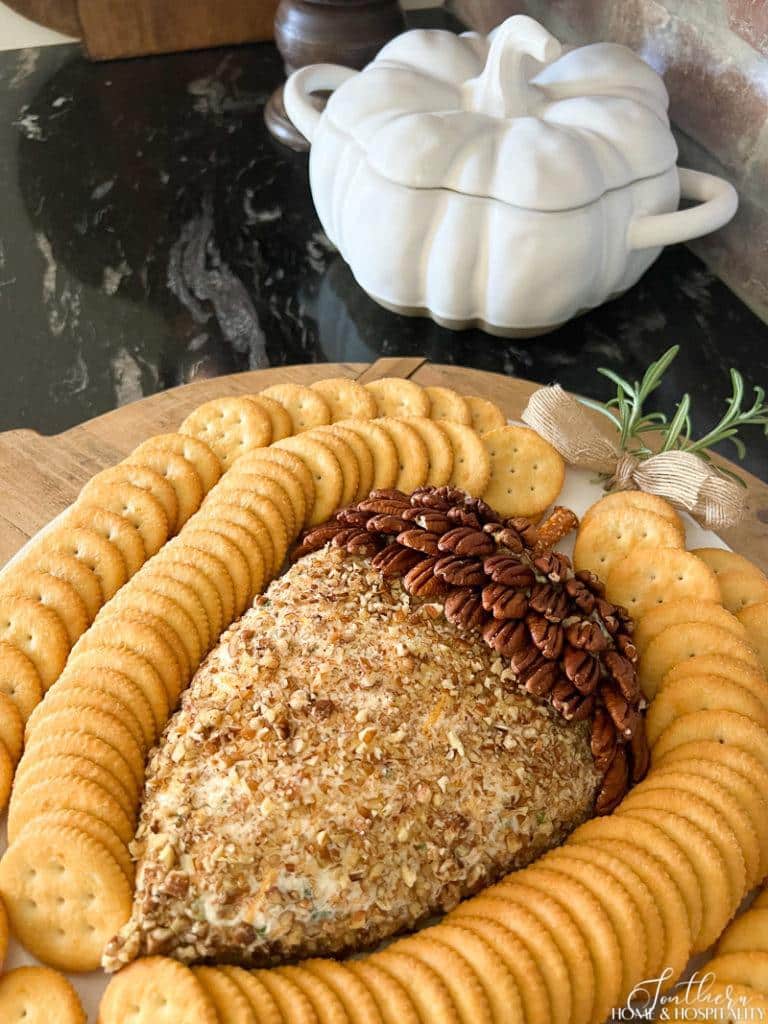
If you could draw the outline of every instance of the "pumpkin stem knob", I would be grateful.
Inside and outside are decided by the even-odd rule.
[[[463,108],[501,118],[527,116],[535,102],[534,93],[529,81],[538,71],[531,63],[549,64],[561,54],[561,44],[544,27],[532,18],[524,15],[517,15],[507,19],[495,31],[484,70],[478,77],[466,81],[463,86]]]

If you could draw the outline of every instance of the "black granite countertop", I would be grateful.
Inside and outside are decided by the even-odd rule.
[[[50,434],[144,395],[198,378],[272,365],[314,361],[371,360],[381,355],[417,355],[546,382],[556,378],[568,388],[596,397],[608,398],[612,386],[593,372],[601,364],[631,377],[673,342],[683,349],[658,399],[667,410],[685,389],[695,396],[695,423],[701,430],[718,418],[727,389],[727,368],[737,366],[751,382],[768,384],[768,329],[684,247],[671,247],[631,292],[543,338],[510,342],[475,332],[451,333],[423,319],[408,319],[384,311],[367,298],[320,229],[309,194],[306,156],[287,151],[269,137],[261,118],[264,104],[283,73],[273,45],[262,45],[96,65],[88,64],[75,44],[0,54],[0,429],[25,426]],[[753,431],[746,466],[768,480],[768,444]]]

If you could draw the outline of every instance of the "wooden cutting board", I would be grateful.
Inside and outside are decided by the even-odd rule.
[[[5,0],[14,10],[38,23],[84,41],[89,56],[95,59],[122,58],[148,54],[172,52],[271,39],[278,0],[185,0],[181,3],[176,0]]]
[[[99,470],[117,462],[142,441],[153,434],[176,430],[184,417],[200,403],[216,396],[254,393],[277,382],[288,381],[307,384],[324,377],[345,376],[364,382],[388,376],[408,377],[423,385],[444,384],[464,394],[482,395],[496,402],[510,419],[518,419],[536,384],[517,378],[460,367],[430,363],[420,358],[381,359],[371,365],[359,363],[317,364],[281,367],[210,379],[166,391],[108,413],[58,435],[46,437],[27,429],[0,433],[0,565],[4,564],[26,541],[74,500],[82,486]],[[768,485],[738,468],[749,484],[747,516],[738,527],[721,533],[724,541],[768,572]]]

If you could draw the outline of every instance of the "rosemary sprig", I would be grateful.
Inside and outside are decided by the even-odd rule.
[[[749,408],[743,408],[746,387],[742,375],[735,369],[730,370],[732,394],[726,401],[726,410],[718,423],[699,439],[691,438],[691,396],[686,392],[677,404],[671,420],[661,411],[646,412],[645,403],[661,384],[665,373],[679,352],[679,346],[673,346],[647,368],[641,380],[630,383],[610,369],[599,368],[598,372],[617,386],[617,395],[605,404],[582,398],[582,403],[608,417],[619,431],[619,447],[641,459],[647,458],[656,453],[643,441],[643,435],[653,431],[661,434],[662,444],[658,450],[666,452],[676,450],[693,453],[708,463],[712,461],[708,449],[716,444],[727,440],[733,444],[740,460],[746,456],[746,444],[738,435],[741,428],[747,425],[763,426],[765,434],[768,438],[768,405],[765,401],[765,390],[757,385],[753,388],[754,398]],[[717,467],[719,471],[744,485],[744,480],[732,471]]]

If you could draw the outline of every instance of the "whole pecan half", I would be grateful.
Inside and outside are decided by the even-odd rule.
[[[372,513],[374,515],[390,515],[399,516],[409,507],[407,498],[403,499],[392,497],[369,497],[357,506],[360,511]]]
[[[614,640],[617,648],[624,657],[631,662],[632,665],[636,666],[639,659],[639,653],[633,641],[632,637],[624,633],[620,633],[615,636]]]
[[[438,543],[439,550],[448,553],[452,553],[459,556],[475,557],[480,558],[490,554],[495,551],[495,545],[491,537],[479,530],[461,526],[450,530],[441,536]]]
[[[535,577],[531,568],[514,556],[496,554],[485,558],[483,565],[484,570],[491,578],[493,582],[502,584],[516,589],[523,590],[533,585]]]
[[[445,599],[444,611],[447,619],[459,627],[468,628],[480,628],[487,622],[487,617],[484,612],[480,597],[475,590],[468,588],[457,588]]]
[[[567,641],[573,648],[583,649],[592,653],[597,653],[608,649],[608,640],[603,632],[595,622],[588,620],[581,620],[568,626],[566,632]]]
[[[356,526],[365,527],[367,522],[371,518],[372,513],[365,512],[353,507],[349,507],[339,511],[336,515],[336,520],[340,523],[346,524],[348,526]]]
[[[602,620],[607,630],[612,636],[620,631],[622,623],[616,607],[611,603],[603,598],[597,597],[595,604],[595,610]]]
[[[305,532],[291,556],[294,561],[298,559],[321,549],[339,533],[346,529],[345,525],[337,522],[332,521],[309,530]]]
[[[563,667],[566,677],[581,694],[588,695],[594,693],[597,687],[600,677],[599,663],[589,652],[566,645],[563,657]]]
[[[553,688],[560,678],[560,672],[558,666],[553,662],[540,657],[520,675],[520,681],[527,692],[536,697],[543,698],[550,694]]]
[[[550,694],[553,707],[560,712],[567,721],[581,721],[590,715],[594,707],[594,696],[584,697],[567,679],[561,678],[554,686]]]
[[[559,659],[562,653],[565,640],[564,631],[560,625],[550,622],[542,616],[537,614],[529,614],[525,620],[532,640],[536,647],[545,659],[552,660]]]
[[[597,769],[602,772],[606,771],[612,760],[618,743],[617,735],[613,722],[608,713],[602,706],[596,710],[592,725],[590,740],[591,750]]]
[[[593,572],[589,570],[581,570],[575,573],[575,578],[585,586],[597,597],[603,597],[605,593],[605,587],[597,575]]]
[[[625,747],[619,746],[616,750],[613,758],[606,772],[596,800],[595,810],[598,815],[605,815],[611,813],[620,803],[628,789],[628,759]]]
[[[564,556],[554,552],[549,552],[534,559],[533,565],[536,570],[552,582],[557,583],[562,582],[567,576],[570,570],[570,561]]]
[[[383,545],[383,541],[380,538],[373,536],[364,529],[358,529],[356,533],[346,541],[345,547],[348,553],[360,556],[368,556],[373,555],[379,551]]]
[[[478,586],[485,582],[486,578],[481,562],[473,558],[466,558],[453,555],[445,555],[435,561],[435,573],[447,583],[457,586]]]
[[[387,578],[403,576],[412,568],[423,560],[423,555],[411,549],[405,548],[396,543],[392,543],[375,555],[371,564]]]
[[[639,719],[639,713],[636,706],[628,702],[616,686],[612,682],[604,681],[600,688],[600,694],[603,702],[612,720],[619,735],[626,740],[630,740],[638,725]]]
[[[640,695],[640,690],[635,667],[632,662],[617,651],[612,650],[606,652],[603,658],[603,662],[609,675],[620,691],[625,700],[631,703],[636,703]]]
[[[526,628],[523,622],[514,620],[505,622],[493,620],[483,628],[483,637],[486,643],[504,657],[509,657],[517,651],[530,644]]]
[[[435,563],[439,560],[435,558],[424,558],[403,576],[403,584],[406,590],[411,596],[424,598],[439,596],[448,592],[448,585],[439,577],[435,573]]]
[[[389,535],[395,535],[408,529],[410,524],[397,514],[385,513],[387,514],[375,514],[366,522],[366,529],[372,533],[381,533]]]
[[[452,525],[445,511],[417,506],[405,510],[401,517],[411,523],[415,523],[424,530],[440,535],[451,529]]]
[[[631,768],[631,777],[633,784],[641,781],[647,773],[650,766],[650,754],[644,721],[641,721],[635,730],[629,743]]]
[[[568,599],[566,594],[551,583],[535,583],[532,589],[529,602],[531,609],[538,612],[552,622],[561,622],[566,616],[568,612]]]
[[[566,581],[565,586],[566,592],[573,602],[576,607],[588,615],[592,613],[595,607],[596,598],[590,589],[581,581],[575,578]]]
[[[438,535],[429,531],[415,528],[411,529],[407,529],[397,535],[396,541],[404,546],[431,556],[438,554]]]
[[[481,596],[483,608],[492,613],[494,618],[506,620],[511,619],[519,619],[524,617],[528,608],[528,601],[524,592],[496,583],[491,583],[483,588]]]
[[[457,506],[449,510],[446,515],[452,526],[453,527],[464,527],[481,531],[483,524],[477,514],[469,508]]]

